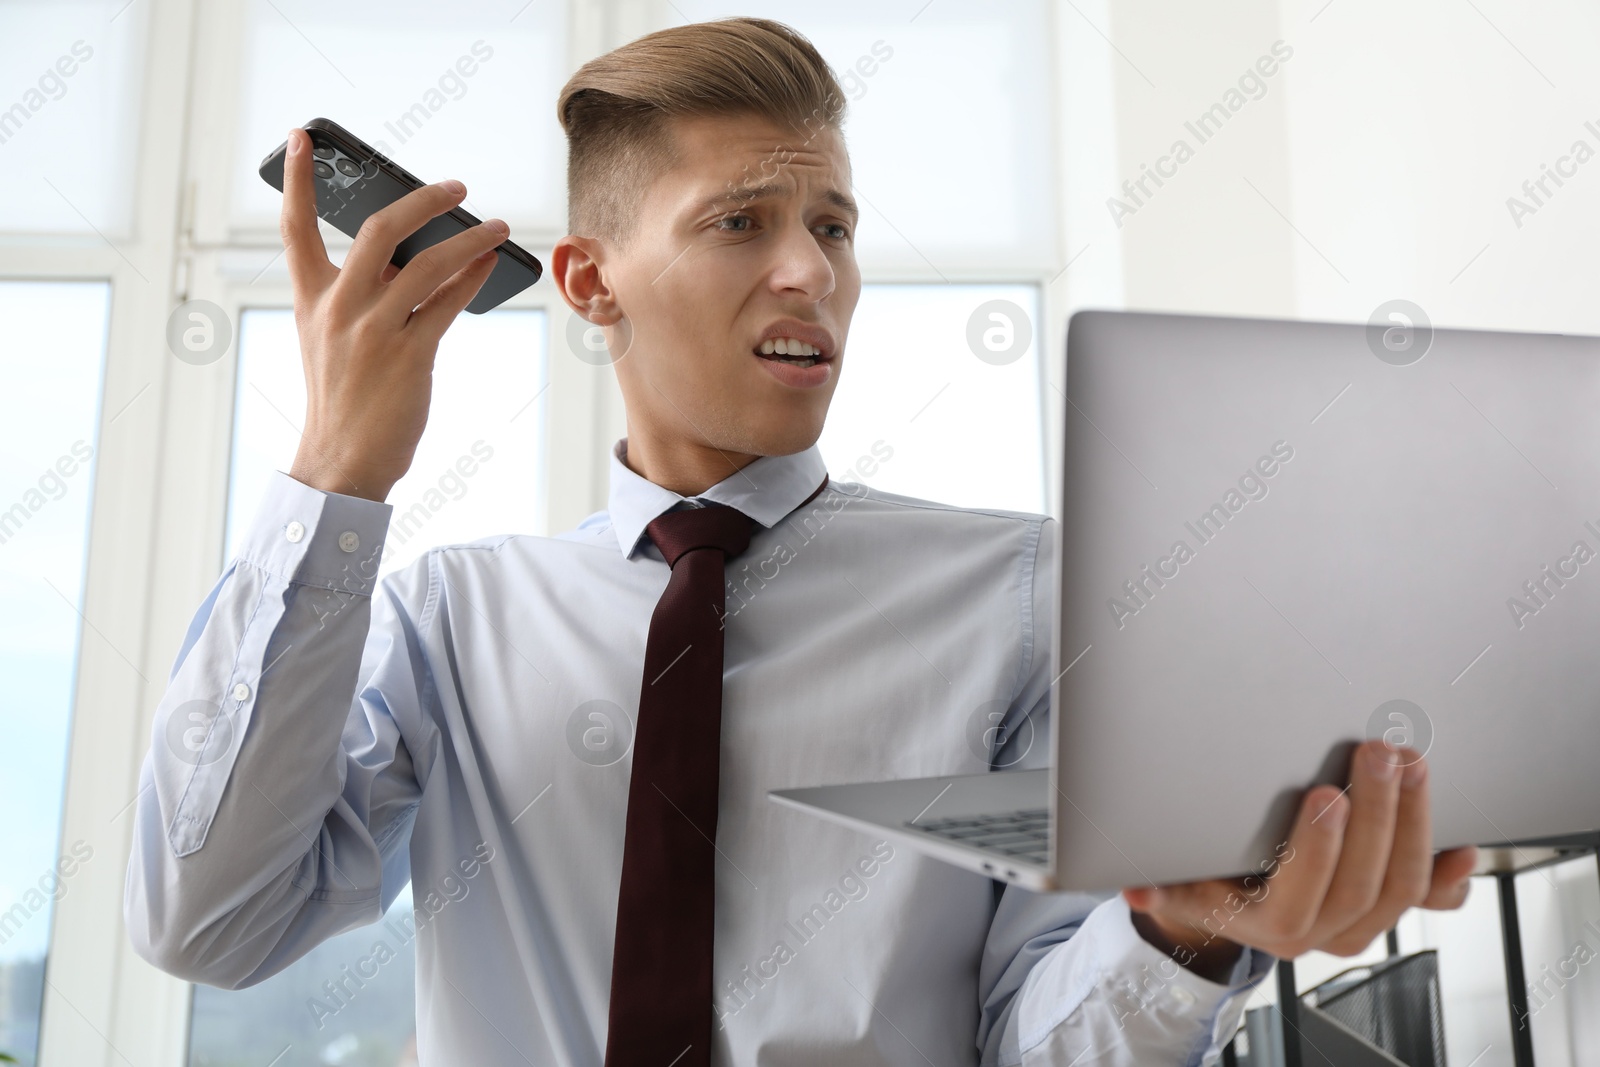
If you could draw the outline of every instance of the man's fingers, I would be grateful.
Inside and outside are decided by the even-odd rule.
[[[1196,936],[1208,942],[1217,938],[1238,939],[1234,924],[1237,917],[1263,899],[1270,891],[1266,878],[1256,875],[1244,878],[1220,879],[1131,890],[1130,907],[1158,913],[1166,922],[1186,924]]]
[[[486,259],[474,259],[436,289],[417,307],[405,329],[421,331],[436,342],[458,315],[475,296],[492,271],[499,256],[491,255]]]
[[[1351,801],[1351,811],[1337,868],[1311,935],[1319,943],[1362,920],[1378,903],[1394,845],[1397,806],[1400,794],[1401,758],[1416,758],[1416,753],[1392,748],[1380,740],[1359,745],[1353,755],[1348,795]]]
[[[1266,877],[1127,888],[1122,891],[1131,908],[1152,914],[1168,931],[1188,925],[1199,939],[1222,937],[1290,959],[1316,947],[1337,955],[1358,954],[1412,906],[1442,910],[1460,907],[1469,892],[1469,877],[1477,864],[1477,848],[1468,846],[1433,855],[1428,766],[1419,753],[1378,743],[1358,747],[1347,791],[1321,785],[1307,792],[1286,848],[1281,845],[1276,863],[1261,868]],[[1385,774],[1377,757],[1396,756],[1393,774]]]
[[[1237,919],[1238,934],[1232,939],[1274,952],[1274,948],[1297,956],[1320,911],[1340,860],[1345,830],[1351,811],[1351,802],[1344,792],[1329,785],[1310,789],[1302,804],[1288,842],[1267,882],[1267,894]]]
[[[1460,907],[1465,901],[1470,890],[1470,876],[1477,864],[1478,852],[1476,846],[1468,846],[1441,852],[1432,859],[1432,883],[1428,893],[1419,906],[1434,910],[1450,910]]]
[[[376,288],[384,268],[391,263],[397,246],[433,218],[457,206],[464,199],[465,189],[459,182],[441,182],[416,189],[368,217],[361,226],[345,260],[343,270],[366,286]]]
[[[1311,929],[1339,860],[1344,827],[1350,808],[1350,801],[1334,786],[1320,786],[1311,790],[1303,801],[1288,842],[1260,874],[1239,879],[1217,880],[1125,890],[1130,906],[1155,913],[1172,922],[1184,922],[1210,936],[1218,936],[1271,951],[1303,940]]]
[[[315,294],[325,288],[338,273],[328,258],[317,223],[315,182],[313,176],[309,134],[296,127],[289,132],[284,163],[284,196],[280,219],[280,232],[285,248],[292,289],[297,305],[302,293]]]
[[[393,302],[408,312],[422,304],[434,291],[469,265],[480,254],[499,245],[508,237],[509,229],[501,220],[491,219],[425,249],[415,256],[396,277],[383,299]]]
[[[1335,933],[1321,948],[1335,955],[1351,955],[1361,952],[1380,934],[1392,927],[1406,910],[1421,903],[1429,892],[1433,876],[1431,815],[1426,762],[1415,751],[1403,750],[1392,847],[1378,898],[1365,914]]]

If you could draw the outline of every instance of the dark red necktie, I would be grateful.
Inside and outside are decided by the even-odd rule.
[[[612,973],[605,1067],[709,1067],[713,1014],[714,871],[718,800],[726,561],[747,550],[753,521],[732,507],[712,504],[664,513],[645,528],[673,571],[653,613],[648,634],[631,772]]]
[[[634,766],[627,791],[627,836],[622,847],[622,888],[616,903],[616,946],[611,954],[611,1013],[606,1026],[605,1067],[707,1067],[710,1063],[712,934],[714,927],[718,749],[722,743],[722,659],[723,565],[750,546],[750,517],[720,503],[668,512],[644,528],[673,572],[651,618],[634,740]]]

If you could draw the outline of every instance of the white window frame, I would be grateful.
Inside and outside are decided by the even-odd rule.
[[[98,237],[0,234],[0,280],[107,280],[112,288],[83,605],[84,625],[76,670],[61,841],[86,840],[95,851],[53,909],[39,1052],[41,1064],[181,1066],[186,1062],[191,986],[151,967],[135,954],[124,930],[122,907],[134,799],[156,707],[187,624],[215,579],[223,555],[239,316],[248,307],[289,307],[292,302],[282,256],[277,230],[231,231],[226,216],[246,9],[240,1],[136,0],[148,6],[131,233],[111,246]],[[548,278],[505,305],[546,311],[550,379],[546,423],[546,532],[564,530],[605,503],[608,446],[624,432],[621,400],[610,371],[565,357],[563,335],[568,310]],[[1045,457],[1051,509],[1058,508],[1059,378],[1068,304],[1063,231],[1054,269],[1011,271],[940,265],[949,283],[1032,283],[1040,293]],[[568,0],[567,73],[589,58],[651,30],[680,21],[668,0]],[[228,356],[203,367],[179,362],[164,347],[167,314],[184,299],[206,299],[222,307],[236,325]],[[1055,85],[1040,122],[1062,174],[1059,111],[1062,85]],[[562,234],[508,218],[521,244],[545,249]],[[937,283],[938,277],[863,271],[865,283]],[[1056,69],[1065,53],[1063,16],[1051,15]],[[323,228],[330,250],[349,246],[342,234]],[[1066,226],[1065,192],[1054,216]]]

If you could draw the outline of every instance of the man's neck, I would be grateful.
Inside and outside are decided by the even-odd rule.
[[[622,459],[628,468],[653,483],[685,497],[697,496],[761,457],[757,455],[726,451],[697,443],[682,440],[662,441],[630,432]]]

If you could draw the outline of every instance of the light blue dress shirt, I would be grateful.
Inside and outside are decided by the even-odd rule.
[[[156,966],[190,980],[234,989],[271,977],[327,937],[377,920],[410,879],[416,928],[418,1050],[423,1065],[602,1064],[631,756],[647,626],[670,572],[643,529],[684,499],[629,470],[623,441],[613,450],[608,508],[554,539],[510,534],[437,549],[377,581],[390,505],[314,490],[279,472],[232,560],[192,620],[159,707],[142,775],[124,909],[135,949]],[[769,789],[1048,765],[1057,523],[1041,515],[953,508],[836,481],[799,511],[825,474],[817,449],[759,460],[701,494],[759,522],[748,551],[728,566],[716,903],[714,1063],[721,1065],[1201,1064],[1214,1061],[1274,959],[1246,950],[1225,986],[1193,975],[1137,935],[1120,894],[1032,894],[768,801]],[[1004,708],[1006,748],[988,751],[988,715]]]

